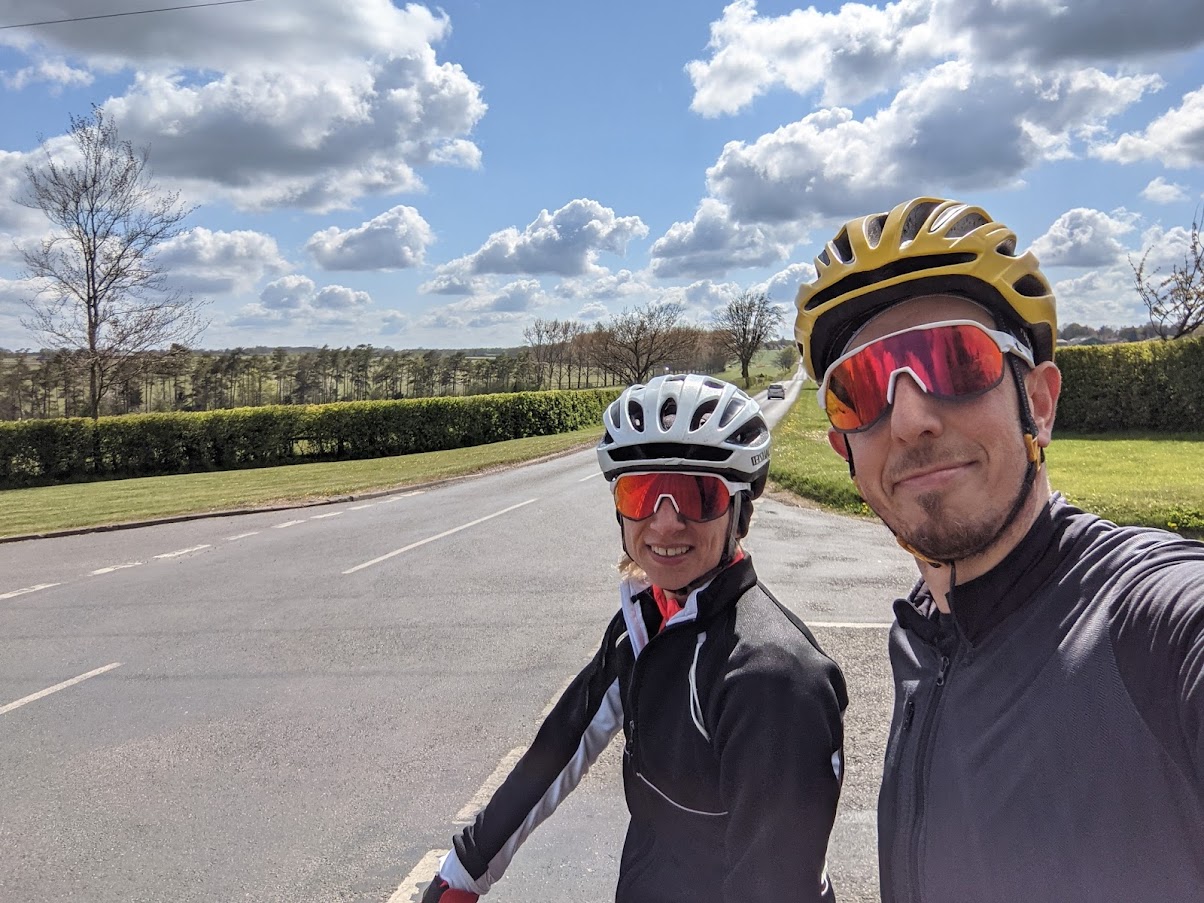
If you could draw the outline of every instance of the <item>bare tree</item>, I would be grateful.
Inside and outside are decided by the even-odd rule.
[[[1137,265],[1130,256],[1129,262],[1134,274],[1135,287],[1150,315],[1150,322],[1157,334],[1165,340],[1189,335],[1204,326],[1204,250],[1200,234],[1201,221],[1198,210],[1193,219],[1182,265],[1174,264],[1169,275],[1162,277],[1158,268],[1146,273],[1147,260],[1153,248],[1146,249]]]
[[[644,383],[660,367],[682,362],[693,357],[698,332],[680,325],[683,309],[679,304],[647,304],[614,316],[604,325],[596,325],[588,347],[598,367],[624,384]]]
[[[770,338],[775,338],[780,328],[783,315],[782,309],[771,302],[766,292],[746,291],[713,314],[713,318],[719,340],[728,353],[739,361],[745,388],[750,386],[749,366],[754,355]]]
[[[544,389],[544,374],[546,366],[548,374],[548,383],[550,389],[552,365],[551,361],[553,338],[553,321],[547,321],[537,317],[529,326],[525,327],[523,333],[524,339],[531,349],[531,357],[535,365],[537,374],[537,389]]]
[[[43,212],[53,225],[50,235],[35,245],[20,248],[26,275],[39,289],[26,303],[31,315],[21,323],[50,348],[82,351],[89,376],[89,413],[98,418],[102,400],[119,375],[128,380],[140,366],[149,366],[154,356],[144,353],[172,342],[191,345],[208,324],[198,317],[205,303],[172,288],[155,255],[159,246],[182,231],[181,223],[194,209],[180,205],[178,193],[165,193],[153,182],[147,166],[148,152],[120,139],[116,126],[98,107],[87,117],[71,117],[68,148],[61,156],[43,139],[43,165],[25,167],[29,187],[17,202]]]

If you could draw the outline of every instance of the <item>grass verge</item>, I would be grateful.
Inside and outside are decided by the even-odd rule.
[[[200,512],[241,509],[301,500],[314,500],[380,491],[467,475],[596,444],[601,432],[600,426],[571,433],[514,440],[469,448],[367,460],[312,463],[277,467],[60,485],[0,491],[0,537],[50,532],[58,530],[123,523]]]
[[[1103,435],[1065,435],[1057,433],[1047,453],[1051,484],[1074,504],[1117,523],[1157,527],[1194,537],[1204,537],[1204,434],[1165,435],[1145,434]],[[815,386],[806,386],[789,414],[775,427],[771,479],[784,489],[849,514],[872,515],[852,485],[845,462],[831,451],[826,438],[827,422],[815,399]]]

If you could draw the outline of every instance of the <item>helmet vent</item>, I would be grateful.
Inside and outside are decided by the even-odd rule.
[[[830,246],[834,248],[842,262],[848,263],[853,261],[854,257],[846,228],[835,237]]]
[[[629,400],[628,405],[628,416],[634,429],[642,433],[645,429],[644,418],[644,413],[641,405],[640,405],[633,400]]]
[[[910,210],[903,224],[900,237],[900,244],[912,241],[919,234],[930,215],[937,205],[935,202],[925,202],[917,205]]]
[[[729,401],[722,415],[719,424],[720,429],[725,427],[737,416],[744,406],[744,402],[738,398],[734,398]]]
[[[745,447],[757,444],[769,433],[766,423],[760,416],[750,421],[737,432],[729,437],[728,442],[738,446]]]
[[[677,412],[677,404],[675,399],[669,397],[662,405],[659,412],[659,422],[661,430],[667,431],[672,428]]]
[[[882,235],[885,222],[887,218],[887,214],[880,214],[880,215],[868,218],[865,222],[865,232],[867,240],[871,247],[877,247],[880,241]]]
[[[959,238],[964,236],[976,229],[987,224],[991,221],[981,214],[976,212],[971,212],[963,216],[950,226],[946,233],[947,238]]]
[[[696,408],[691,420],[690,427],[691,432],[695,431],[705,424],[717,407],[718,399],[709,399],[701,404]]]
[[[1006,239],[996,246],[996,252],[1002,256],[1011,257],[1016,257],[1016,240],[1014,236]]]
[[[1026,274],[1014,283],[1013,287],[1020,294],[1027,297],[1040,297],[1045,296],[1051,293],[1050,288],[1039,278],[1032,274]]]

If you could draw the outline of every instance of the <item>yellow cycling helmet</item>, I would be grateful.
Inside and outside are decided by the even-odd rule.
[[[991,310],[1000,327],[1030,341],[1038,362],[1053,359],[1056,330],[1056,307],[1051,288],[1031,251],[1017,257],[1015,232],[994,220],[981,208],[950,200],[924,197],[904,202],[886,213],[868,215],[849,221],[816,258],[817,279],[799,287],[795,333],[807,373],[818,381],[861,325],[889,306],[912,297],[937,293],[961,294]]]

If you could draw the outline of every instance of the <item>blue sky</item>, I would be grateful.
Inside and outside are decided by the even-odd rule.
[[[692,322],[707,323],[714,309],[745,289],[763,289],[788,309],[817,252],[844,220],[927,193],[979,203],[1037,252],[1058,293],[1061,322],[1122,325],[1145,320],[1127,261],[1152,247],[1150,262],[1167,268],[1181,257],[1193,215],[1204,206],[1204,23],[1197,0],[1147,0],[1140,13],[1119,0],[910,0],[878,5],[619,0],[602,5],[536,0],[456,0],[428,6],[373,0],[251,0],[206,8],[0,30],[0,190],[11,199],[40,140],[59,142],[71,116],[101,105],[134,144],[149,147],[156,179],[199,207],[161,257],[181,287],[211,301],[202,347],[371,344],[401,348],[512,346],[535,318],[595,322],[641,303],[680,302]],[[40,215],[11,203],[0,207],[0,348],[39,347],[21,322],[30,291],[13,246],[40,239],[47,227]],[[0,26],[181,5],[199,0],[6,0]]]

